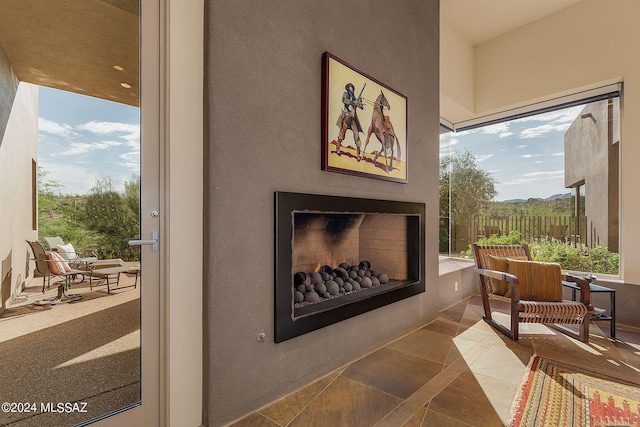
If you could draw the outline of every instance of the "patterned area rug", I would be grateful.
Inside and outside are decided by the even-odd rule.
[[[512,427],[537,426],[587,426],[594,427],[617,426],[640,427],[640,385],[551,361],[534,355],[530,360],[524,382],[513,403],[511,419],[508,425]]]

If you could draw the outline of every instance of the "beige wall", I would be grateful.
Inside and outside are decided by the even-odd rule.
[[[440,308],[438,294],[438,87],[438,2],[407,1],[397,8],[382,0],[330,1],[300,1],[260,2],[241,0],[230,2],[208,2],[206,29],[206,92],[208,107],[205,123],[205,260],[205,332],[206,410],[210,425],[219,425],[251,412],[425,322],[434,318]],[[427,205],[426,292],[279,344],[273,342],[274,304],[274,190],[423,202]],[[408,97],[409,127],[409,184],[399,184],[322,171],[320,146],[321,120],[321,57],[327,50]],[[257,334],[264,330],[267,342],[258,343]]]
[[[462,116],[459,110],[443,109],[443,118],[455,122],[500,111],[624,80],[624,92],[622,102],[621,147],[621,276],[626,283],[640,284],[640,263],[634,262],[640,250],[640,227],[636,219],[640,204],[634,184],[640,180],[640,169],[636,167],[640,154],[638,139],[640,132],[640,58],[635,53],[640,34],[637,18],[640,14],[640,3],[635,0],[582,0],[574,5],[473,48],[474,80],[473,115]],[[443,90],[456,84],[446,80],[455,76],[442,69]],[[443,56],[447,49],[456,50],[456,44],[443,40]],[[460,105],[467,105],[467,99],[461,98]],[[453,99],[456,94],[444,94]]]
[[[32,256],[25,241],[26,239],[37,240],[37,232],[32,230],[32,159],[37,159],[37,121],[38,99],[37,87],[24,83],[18,84],[16,79],[14,91],[0,91],[0,105],[9,109],[5,122],[0,122],[3,126],[0,130],[0,181],[3,187],[0,196],[0,232],[0,279],[1,287],[0,313],[10,304],[21,289],[28,274],[26,260]],[[5,81],[15,79],[8,62],[0,61],[0,74]],[[29,267],[33,269],[33,262]]]

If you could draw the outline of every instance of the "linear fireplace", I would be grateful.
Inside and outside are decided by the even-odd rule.
[[[281,342],[417,294],[424,292],[425,204],[419,203],[281,192],[275,192],[275,342]]]

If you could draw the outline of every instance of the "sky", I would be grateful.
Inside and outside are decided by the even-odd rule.
[[[111,178],[114,190],[123,191],[125,182],[131,181],[132,176],[140,174],[140,129],[139,108],[78,94],[43,87],[39,87],[38,150],[38,165],[47,173],[43,181],[55,181],[63,186],[60,190],[61,194],[81,195],[86,194],[95,186],[97,180]]]
[[[496,201],[535,198],[546,198],[553,195],[570,193],[570,189],[564,188],[564,134],[584,106],[578,106],[562,110],[537,115],[466,131],[450,134],[450,138],[441,135],[441,155],[447,155],[449,142],[451,152],[459,153],[467,149],[475,155],[477,167],[489,172],[497,182],[496,189],[498,193]]]

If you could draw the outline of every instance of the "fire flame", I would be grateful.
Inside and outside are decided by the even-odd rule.
[[[316,266],[313,270],[315,272],[319,272],[321,267],[324,265],[326,265],[334,269],[338,267],[339,263],[330,251],[325,257],[323,261],[319,261]]]

